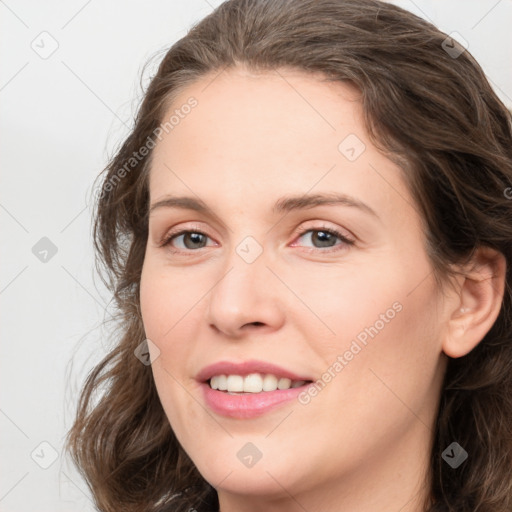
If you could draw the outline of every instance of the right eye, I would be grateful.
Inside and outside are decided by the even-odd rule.
[[[209,237],[204,233],[195,229],[193,230],[181,230],[168,233],[159,245],[159,247],[167,247],[172,251],[170,252],[192,251],[203,248],[206,241]],[[175,245],[176,241],[180,241],[181,247],[176,248]]]

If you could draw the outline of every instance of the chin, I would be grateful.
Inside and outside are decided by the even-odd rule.
[[[286,475],[290,476],[291,470],[287,471],[282,474],[277,471],[262,466],[258,470],[254,467],[249,469],[245,468],[231,468],[227,470],[223,467],[217,470],[211,467],[201,471],[202,477],[219,491],[247,496],[273,496],[277,497],[283,493],[283,488],[289,489],[294,487],[293,483],[285,479]]]

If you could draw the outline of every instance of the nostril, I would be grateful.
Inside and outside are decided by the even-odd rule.
[[[265,325],[261,322],[252,322],[245,325],[252,326],[256,326]]]

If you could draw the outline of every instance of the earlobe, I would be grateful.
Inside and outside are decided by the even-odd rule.
[[[504,295],[506,272],[506,260],[503,254],[493,249],[486,247],[480,247],[476,252],[470,263],[466,265],[463,270],[465,274],[458,291],[459,297],[453,304],[442,346],[444,353],[450,357],[455,358],[461,357],[467,354],[477,346],[493,326],[500,312]]]

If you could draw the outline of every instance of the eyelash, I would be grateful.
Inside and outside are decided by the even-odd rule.
[[[325,249],[312,247],[308,252],[315,252],[328,253],[337,252],[343,250],[343,246],[352,246],[356,243],[335,229],[323,226],[316,226],[318,227],[311,228],[311,227],[302,229],[296,236],[296,238],[300,238],[305,234],[311,232],[324,232],[339,238],[342,243]],[[169,233],[158,245],[160,248],[167,247],[172,253],[187,252],[194,252],[198,250],[189,249],[187,250],[173,248],[170,244],[173,239],[184,234],[192,233],[201,235],[208,238],[210,237],[199,229],[192,228]],[[338,247],[342,246],[341,249]]]

